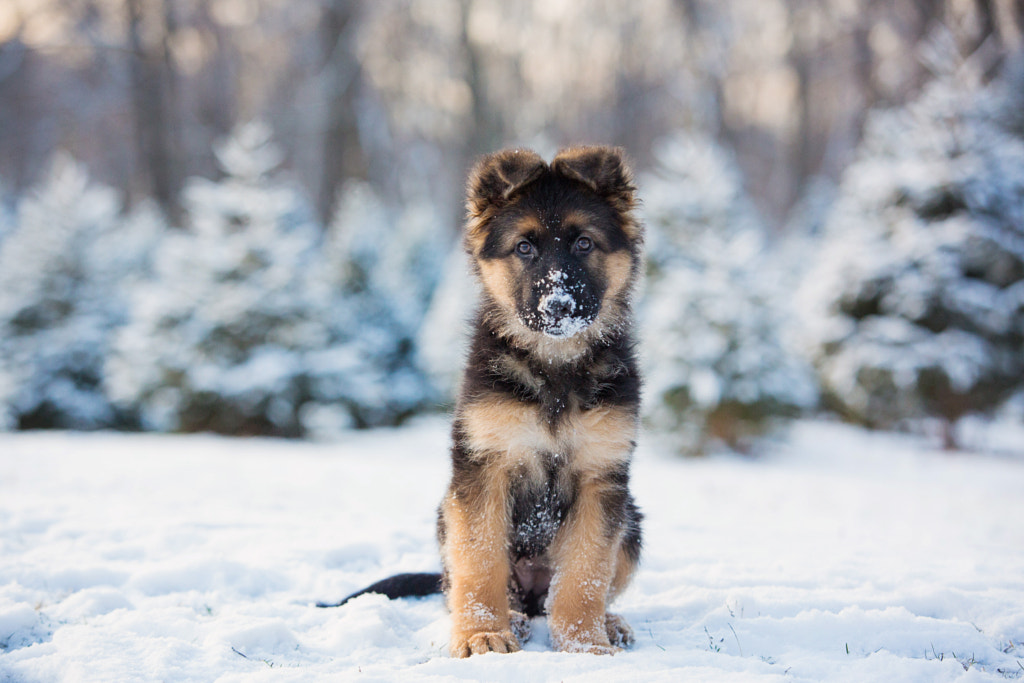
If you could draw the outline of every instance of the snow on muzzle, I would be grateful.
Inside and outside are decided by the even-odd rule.
[[[539,315],[539,330],[549,336],[559,338],[569,338],[583,331],[592,323],[596,316],[596,307],[588,304],[587,287],[581,283],[567,284],[568,277],[561,271],[554,271],[537,287],[542,293],[537,304],[536,310]]]

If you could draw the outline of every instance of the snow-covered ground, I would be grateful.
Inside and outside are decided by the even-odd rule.
[[[0,681],[145,681],[321,680],[658,681],[703,680],[884,681],[980,681],[1024,678],[1024,438],[1011,437],[993,453],[943,453],[912,437],[872,434],[836,424],[803,421],[759,459],[722,456],[686,460],[672,457],[647,438],[634,467],[634,492],[647,516],[645,556],[637,580],[616,606],[638,633],[635,647],[614,657],[552,653],[542,619],[523,653],[451,660],[446,653],[449,620],[440,597],[393,601],[368,594],[338,609],[316,609],[316,599],[334,599],[393,572],[435,570],[434,512],[447,478],[446,423],[432,419],[400,430],[353,433],[341,444],[143,435],[43,433],[0,434]]]

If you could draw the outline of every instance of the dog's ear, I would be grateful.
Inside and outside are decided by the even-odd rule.
[[[553,160],[551,166],[553,171],[565,177],[581,182],[600,196],[608,200],[623,219],[623,227],[632,240],[641,236],[641,229],[631,213],[636,204],[636,190],[631,172],[624,158],[624,152],[620,148],[599,146],[586,146],[565,149],[559,152]]]
[[[635,189],[630,171],[623,158],[622,149],[599,146],[586,146],[561,150],[552,162],[552,170],[564,176],[582,182],[598,194],[605,197],[620,197],[631,202]]]
[[[500,206],[509,200],[513,194],[538,178],[547,167],[542,158],[530,150],[509,149],[486,155],[479,160],[470,174],[467,189],[467,209],[471,218],[482,218],[489,208]]]

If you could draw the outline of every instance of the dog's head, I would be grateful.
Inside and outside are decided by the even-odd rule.
[[[529,345],[565,341],[578,347],[626,322],[630,291],[639,271],[642,229],[633,215],[635,191],[630,172],[617,148],[585,147],[563,150],[548,164],[531,150],[506,150],[482,157],[469,177],[465,245],[475,264],[490,312],[505,332],[522,339]]]

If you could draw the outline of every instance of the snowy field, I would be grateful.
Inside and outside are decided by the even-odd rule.
[[[976,681],[1024,679],[1024,446],[1024,434],[1011,435],[984,453],[946,454],[912,437],[872,434],[834,424],[803,421],[759,459],[723,456],[686,460],[671,457],[647,438],[636,458],[633,489],[647,516],[645,556],[635,583],[616,606],[638,633],[635,647],[614,657],[551,653],[542,619],[523,653],[452,660],[446,654],[449,620],[440,597],[392,602],[366,595],[339,609],[316,609],[316,599],[334,599],[393,572],[437,570],[433,515],[447,478],[446,423],[434,419],[404,429],[353,434],[341,445],[189,436],[41,433],[0,434],[0,681],[477,681]]]

